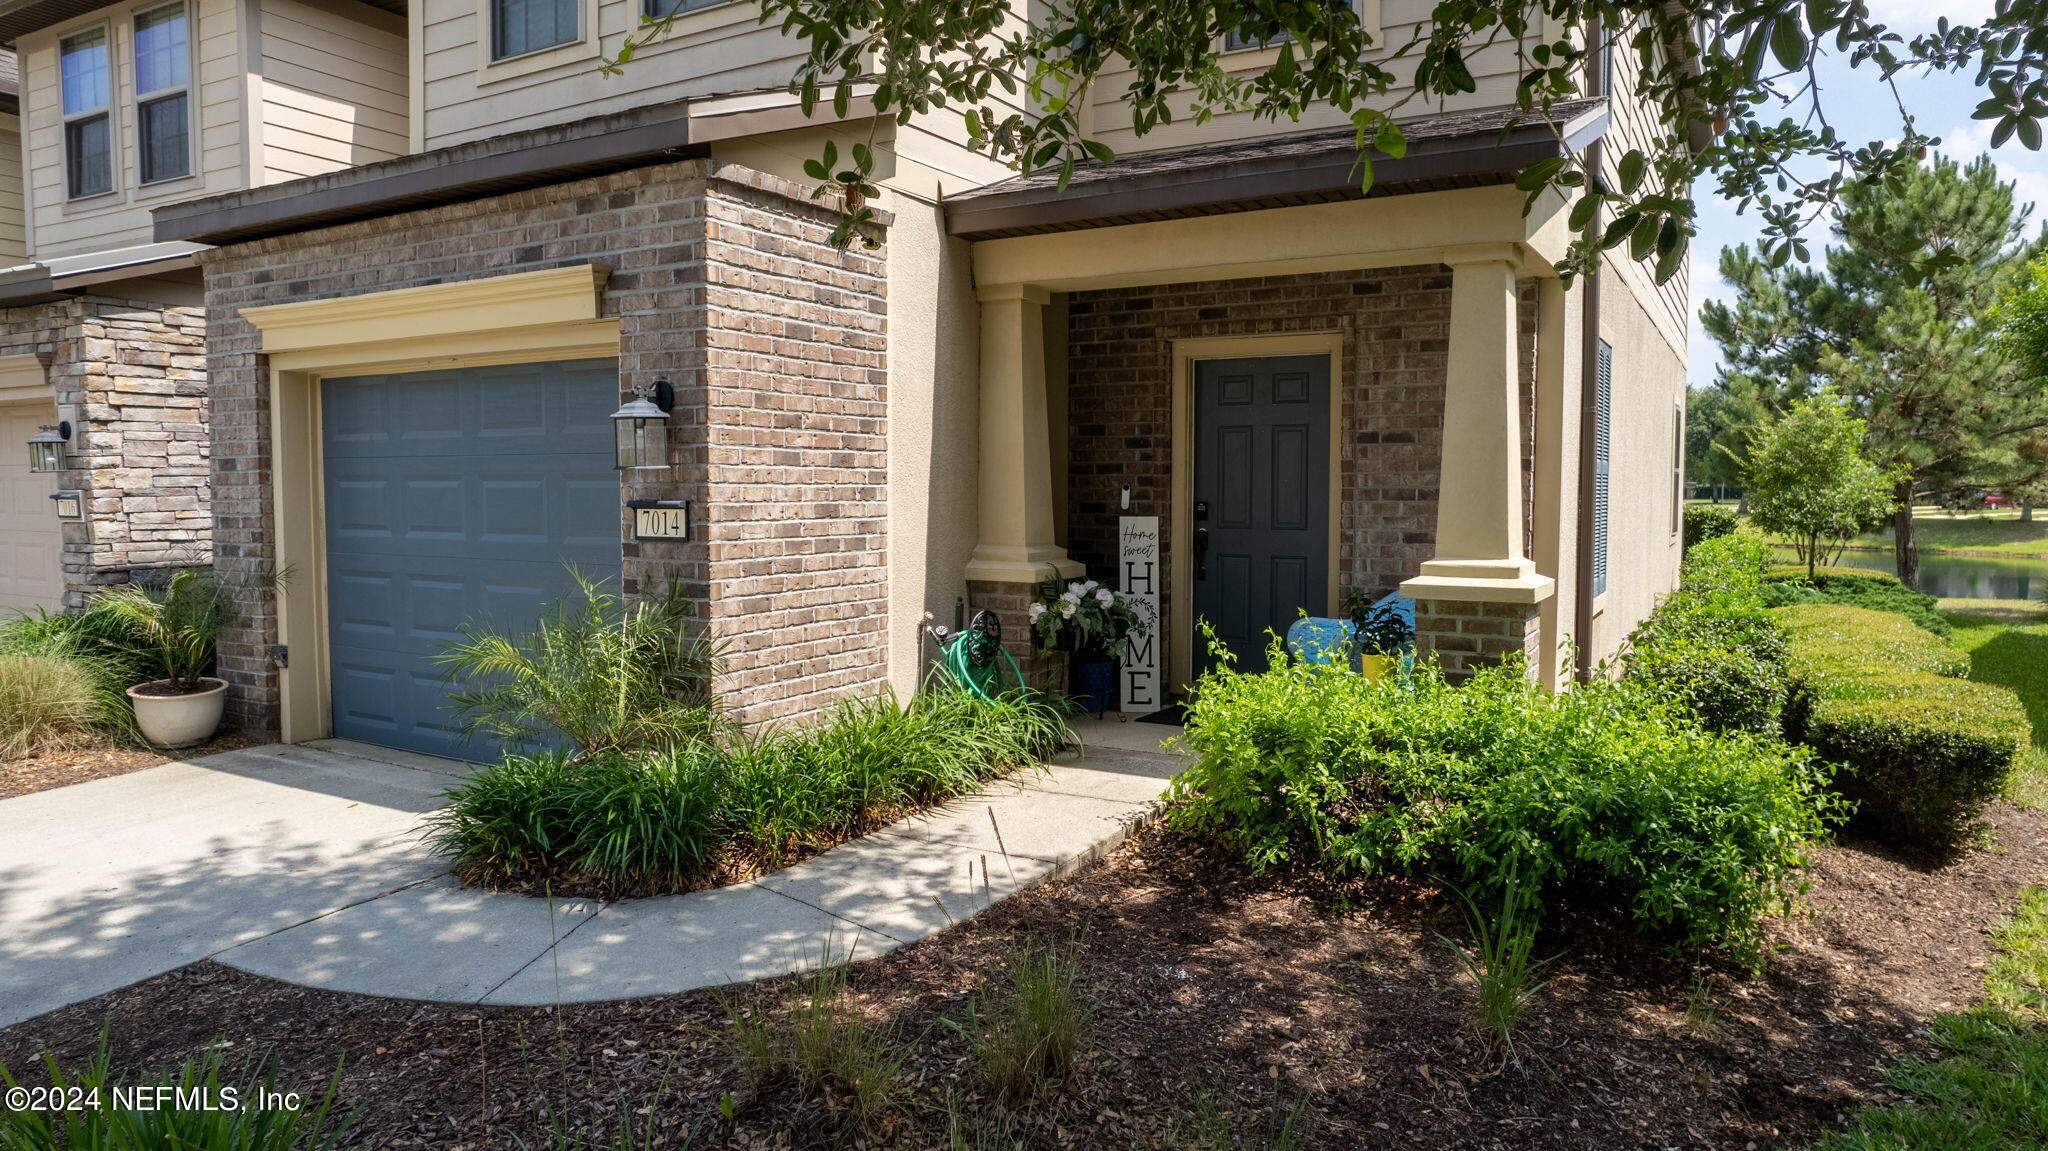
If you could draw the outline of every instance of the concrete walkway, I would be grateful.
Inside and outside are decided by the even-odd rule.
[[[773,976],[881,953],[943,929],[1013,892],[1097,858],[1146,817],[1178,764],[1156,747],[1174,728],[1109,721],[1082,725],[1087,754],[1064,757],[1042,774],[1022,775],[750,883],[683,895],[614,902],[540,899],[461,888],[416,839],[416,820],[468,765],[336,741],[313,747],[264,747],[0,802],[0,825],[11,829],[0,849],[0,1026],[207,956],[243,970],[308,986],[422,1000],[523,1005],[630,998]]]

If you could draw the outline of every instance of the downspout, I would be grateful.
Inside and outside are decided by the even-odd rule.
[[[1600,271],[1604,263],[1604,254],[1584,280],[1582,309],[1581,390],[1578,462],[1574,632],[1577,683],[1588,683],[1592,676],[1593,663],[1591,639],[1594,615],[1593,561],[1593,529],[1595,438],[1597,427],[1597,363],[1600,326]],[[1589,44],[1596,46],[1588,71],[1589,96],[1605,96],[1604,71],[1597,58],[1601,32],[1597,19],[1589,23]],[[1589,191],[1598,186],[1604,149],[1602,139],[1595,139],[1586,148],[1587,187]],[[1588,234],[1597,235],[1602,231],[1601,213],[1596,208]]]

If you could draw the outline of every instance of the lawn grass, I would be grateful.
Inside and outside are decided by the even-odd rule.
[[[1972,655],[1972,679],[2008,686],[2020,694],[2034,731],[2034,747],[2015,772],[2007,794],[2015,804],[2048,811],[2048,605],[2028,601],[1947,599],[1939,605],[1953,627],[1952,641]]]
[[[1936,1015],[1929,1028],[1942,1053],[1939,1058],[1907,1061],[1894,1067],[1889,1077],[1892,1085],[1912,1097],[1909,1103],[1863,1111],[1846,1131],[1820,1144],[1821,1151],[1873,1151],[1878,1148],[2016,1149],[2048,1146],[2048,888],[2027,888],[2013,917],[1994,932],[1997,951],[1986,976],[1986,998],[1966,1012]]]

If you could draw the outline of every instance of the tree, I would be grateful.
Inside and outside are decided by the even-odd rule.
[[[1869,454],[1898,475],[1893,530],[1898,574],[1910,586],[1917,583],[1918,555],[1911,512],[1917,497],[2010,483],[2026,472],[2021,446],[2048,429],[2048,393],[2015,366],[1989,319],[2026,258],[2043,250],[2043,239],[2026,239],[2027,209],[1987,158],[1964,165],[1938,156],[1891,185],[1856,185],[1844,193],[1842,214],[1822,264],[1773,268],[1741,246],[1723,253],[1722,271],[1739,290],[1735,304],[1703,306],[1703,326],[1722,346],[1726,360],[1718,383],[1751,426],[1784,409],[1795,396],[1834,387],[1867,422]]]
[[[1687,388],[1686,443],[1686,479],[1697,486],[1718,488],[1740,484],[1735,459],[1720,447],[1724,437],[1731,432],[1735,416],[1727,392],[1714,388]]]
[[[2032,261],[2009,288],[1991,319],[1999,341],[2025,379],[2039,387],[2048,388],[2048,255]],[[2031,521],[2036,507],[2048,501],[2048,430],[2018,440],[2015,451],[2018,473],[2003,486],[2020,502],[2022,522]]]
[[[1882,522],[1892,508],[1896,471],[1878,466],[1864,457],[1865,425],[1831,392],[1795,402],[1784,416],[1752,433],[1742,472],[1752,524],[1769,533],[1789,537],[1811,578],[1821,563],[1833,561],[1849,538]]]
[[[1399,39],[1379,44],[1347,0],[875,0],[758,0],[759,19],[806,44],[807,52],[791,83],[808,111],[823,103],[845,119],[860,98],[879,119],[960,116],[977,148],[1022,170],[1057,169],[1063,181],[1080,161],[1113,161],[1113,151],[1084,130],[1089,94],[1106,73],[1129,73],[1117,96],[1138,135],[1175,121],[1238,111],[1274,121],[1298,119],[1312,104],[1335,107],[1354,125],[1362,186],[1371,187],[1373,157],[1405,154],[1402,112],[1478,89],[1469,60],[1506,42],[1521,71],[1515,105],[1533,116],[1586,92],[1607,52],[1628,53],[1642,69],[1637,98],[1657,113],[1659,137],[1611,155],[1598,173],[1579,150],[1532,165],[1517,179],[1533,205],[1550,191],[1578,197],[1567,276],[1596,268],[1600,252],[1624,245],[1667,278],[1683,266],[1694,217],[1694,182],[1711,175],[1715,193],[1760,215],[1763,255],[1775,266],[1808,255],[1801,233],[1850,186],[1901,179],[1935,141],[1918,130],[1900,81],[1924,71],[1970,74],[1985,96],[1972,115],[1990,123],[1993,146],[2012,138],[2038,149],[2048,111],[2048,0],[2004,0],[1980,23],[1941,21],[1936,31],[1908,38],[1871,19],[1865,0],[1443,0]],[[1876,72],[1892,87],[1901,117],[1895,137],[1860,142],[1843,137],[1829,124],[1815,67],[1828,56]],[[872,147],[862,147],[845,168],[834,157],[812,160],[814,178],[845,193],[841,242],[850,242],[872,225]],[[1231,72],[1219,62],[1219,46],[1228,36],[1278,45],[1273,62],[1251,72]],[[682,4],[645,23],[601,67],[615,73],[671,29]]]

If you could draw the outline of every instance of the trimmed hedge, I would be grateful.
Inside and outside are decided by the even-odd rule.
[[[1802,568],[1774,568],[1762,588],[1766,601],[1774,607],[1804,604],[1840,604],[1904,615],[1929,632],[1946,639],[1951,633],[1951,624],[1938,612],[1936,598],[1907,588],[1889,573],[1839,568],[1824,568],[1809,582]]]
[[[1791,687],[1785,714],[1785,734],[1836,766],[1833,788],[1858,806],[1854,822],[1872,835],[1935,854],[1952,851],[1969,841],[1984,807],[2001,793],[2018,755],[2031,741],[2030,727],[2018,696],[2007,688],[1968,681],[1969,657],[1898,614],[1839,604],[1810,604],[1774,609],[1790,638]]]
[[[1737,530],[1740,521],[1734,509],[1710,504],[1688,504],[1683,511],[1683,546],[1688,552],[1699,543],[1733,534]]]
[[[1876,569],[1836,565],[1822,565],[1816,568],[1812,584],[1825,590],[1858,588],[1876,585],[1904,586],[1896,575]],[[1808,575],[1805,566],[1796,564],[1777,564],[1768,568],[1764,575],[1766,582],[1790,581],[1808,583]]]
[[[1762,734],[1778,731],[1786,695],[1787,649],[1782,629],[1770,614],[1761,588],[1767,553],[1764,543],[1748,535],[1728,535],[1705,541],[1687,553],[1679,590],[1668,596],[1630,636],[1623,660],[1624,679],[1675,701],[1712,731],[1744,731]]]

